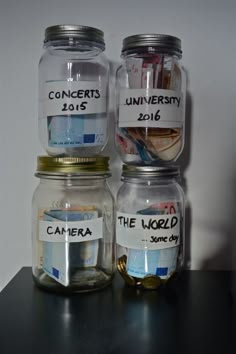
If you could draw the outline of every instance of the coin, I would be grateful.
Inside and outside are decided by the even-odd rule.
[[[127,258],[124,254],[123,256],[119,258],[117,263],[117,267],[119,271],[126,271],[126,262]]]
[[[126,270],[126,265],[127,257],[128,256],[124,255],[123,256],[119,258],[117,264],[117,268],[119,272],[127,284],[131,286],[135,286],[136,284],[136,283],[135,279],[128,274]]]
[[[134,278],[130,276],[127,272],[120,272],[121,275],[127,284],[131,286],[135,286],[136,284],[136,282]]]
[[[146,275],[141,281],[141,283],[142,287],[146,289],[153,290],[159,288],[161,284],[161,280],[158,276],[152,275]]]
[[[141,286],[141,284],[142,278],[134,277],[133,276],[134,280],[135,278],[136,286]]]

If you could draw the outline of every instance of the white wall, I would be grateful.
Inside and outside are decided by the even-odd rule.
[[[236,52],[235,27],[236,4],[234,0],[217,1],[211,0],[118,0],[40,0],[1,0],[0,5],[0,168],[0,290],[22,266],[31,264],[31,197],[37,181],[34,175],[37,155],[44,153],[39,142],[37,132],[37,67],[42,48],[44,29],[50,25],[65,23],[89,25],[103,29],[106,35],[107,55],[115,62],[119,61],[122,37],[136,33],[151,32],[172,34],[180,37],[183,42],[183,63],[188,73],[189,87],[189,95],[187,115],[187,141],[181,163],[185,174],[190,211],[188,215],[187,242],[192,269],[227,269],[231,267],[230,254],[233,242],[234,194],[236,194],[236,128],[234,118],[236,110],[236,72],[235,68]],[[112,151],[113,171],[112,188],[116,193],[119,177],[121,163],[110,144],[106,151]]]

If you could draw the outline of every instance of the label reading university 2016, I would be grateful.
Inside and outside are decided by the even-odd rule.
[[[183,123],[183,101],[182,94],[179,92],[171,90],[153,89],[123,89],[120,93],[119,116],[119,127],[153,127],[174,128],[181,127]]]

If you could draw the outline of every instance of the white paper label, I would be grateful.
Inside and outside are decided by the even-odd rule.
[[[95,81],[54,81],[45,83],[44,92],[44,117],[49,116],[72,115],[88,114],[101,113],[106,112],[106,90],[99,82]]]
[[[49,221],[39,220],[39,240],[43,241],[54,242],[81,242],[94,240],[99,239],[103,237],[103,217],[94,219],[81,221],[65,222],[53,221]]]
[[[140,249],[157,250],[179,246],[180,242],[180,213],[165,215],[143,215],[122,213],[118,212],[117,214],[116,227],[116,231],[117,243],[124,247],[135,249]]]
[[[183,95],[179,92],[171,90],[153,89],[123,89],[120,91],[119,114],[119,127],[144,127],[177,128],[181,128],[183,124]]]

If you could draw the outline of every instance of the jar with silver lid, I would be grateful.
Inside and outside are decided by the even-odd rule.
[[[108,163],[109,157],[67,157],[63,158],[57,157],[39,156],[36,176],[41,180],[34,193],[33,200],[32,224],[33,258],[33,278],[40,287],[59,292],[71,292],[90,291],[105,287],[111,282],[115,268],[114,223],[114,204],[112,195],[106,181],[110,174]]]
[[[121,158],[126,164],[157,165],[168,163],[176,160],[181,153],[184,145],[185,98],[186,92],[186,76],[179,63],[182,56],[181,40],[173,36],[158,34],[140,34],[127,37],[123,40],[123,47],[122,52],[123,64],[117,69],[117,108],[116,131],[116,147]]]
[[[160,167],[152,166],[140,166],[124,165],[122,175],[123,184],[118,192],[117,199],[116,229],[117,247],[117,266],[119,271],[125,280],[129,285],[142,287],[149,289],[155,289],[168,280],[182,268],[184,260],[184,194],[182,189],[178,182],[179,178],[179,168],[174,166],[164,166]]]
[[[108,104],[108,87],[109,65],[108,61],[104,53],[105,47],[104,34],[101,30],[91,27],[76,25],[57,25],[49,27],[45,30],[44,51],[39,64],[39,135],[41,143],[49,155],[58,156],[92,156],[101,152],[107,142]]]

